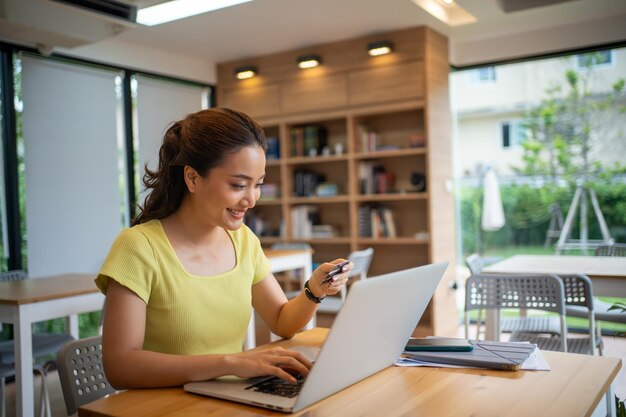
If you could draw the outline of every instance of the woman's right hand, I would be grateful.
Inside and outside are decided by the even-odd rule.
[[[301,374],[307,376],[313,364],[301,353],[278,347],[267,350],[260,351],[254,350],[226,356],[225,358],[228,369],[228,373],[238,377],[247,378],[262,376],[275,376],[296,384],[296,379],[293,375]]]

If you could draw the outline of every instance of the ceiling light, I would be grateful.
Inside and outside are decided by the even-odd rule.
[[[253,0],[174,0],[144,8],[139,10],[137,16],[137,22],[144,25],[152,26],[184,18],[220,9],[251,1]]]
[[[311,55],[307,55],[299,56],[297,59],[299,68],[305,69],[306,68],[311,68],[319,66],[321,63],[321,57],[318,55],[313,54]]]
[[[389,53],[393,51],[393,46],[392,42],[385,40],[374,42],[368,44],[368,51],[369,55],[373,56],[377,56],[384,55]]]
[[[476,22],[477,18],[466,10],[459,6],[457,2],[446,0],[413,0],[411,1],[438,19],[450,26],[459,26]]]
[[[254,77],[258,72],[256,67],[252,66],[242,66],[244,67],[239,67],[235,69],[235,74],[237,78],[241,80],[246,79],[248,79]]]

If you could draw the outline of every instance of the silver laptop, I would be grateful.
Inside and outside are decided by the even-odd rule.
[[[262,377],[250,379],[223,379],[190,383],[184,386],[185,391],[286,412],[295,412],[314,403],[390,366],[397,360],[410,336],[415,328],[447,267],[448,263],[438,263],[404,270],[358,281],[351,287],[347,297],[307,378],[296,384],[291,384],[274,377]],[[315,353],[312,348],[303,346],[290,349],[301,351],[312,359]]]

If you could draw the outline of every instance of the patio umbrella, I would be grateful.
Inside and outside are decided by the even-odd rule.
[[[484,194],[481,226],[484,231],[496,231],[503,227],[505,223],[504,212],[500,192],[498,180],[493,169],[488,169],[485,175],[483,184],[484,188]]]

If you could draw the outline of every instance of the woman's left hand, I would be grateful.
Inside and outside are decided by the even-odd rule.
[[[335,260],[321,264],[313,273],[309,281],[309,286],[312,292],[316,297],[321,298],[327,295],[333,295],[338,293],[343,285],[347,284],[349,272],[354,266],[354,265],[351,261],[343,267],[341,272],[337,274],[330,280],[326,279],[327,275],[339,264],[345,261],[345,259],[340,258]]]

